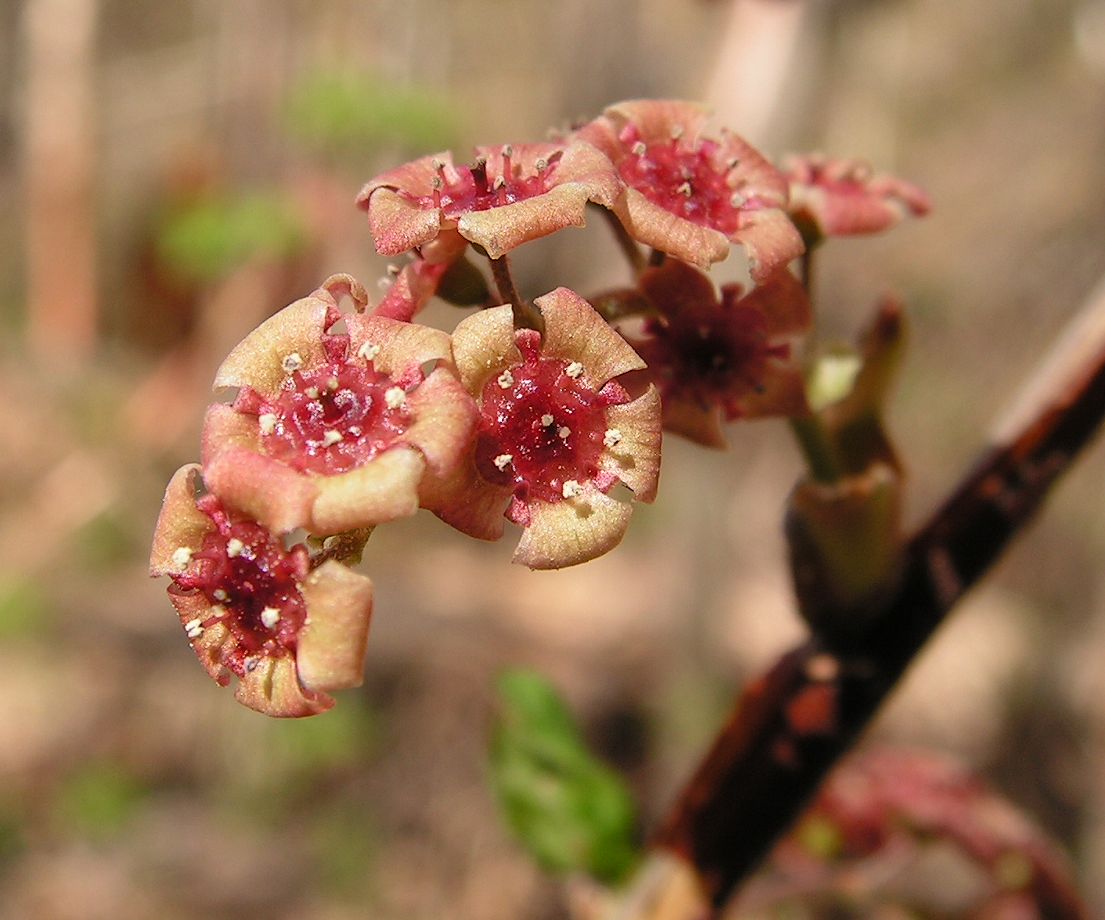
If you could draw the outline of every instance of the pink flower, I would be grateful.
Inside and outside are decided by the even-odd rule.
[[[879,233],[892,227],[909,215],[922,216],[929,212],[931,205],[928,196],[917,186],[888,175],[873,175],[870,167],[862,161],[853,159],[829,159],[816,155],[789,157],[784,164],[790,184],[790,213],[809,238]]]
[[[708,277],[688,265],[673,261],[645,272],[640,279],[641,290],[656,312],[645,322],[643,338],[630,337],[630,342],[648,365],[647,377],[658,386],[662,398],[664,427],[708,446],[724,446],[721,421],[778,414],[795,415],[806,411],[803,376],[799,364],[792,353],[791,340],[806,329],[811,321],[808,299],[800,283],[785,269],[743,297],[740,285],[723,285],[719,300]]]
[[[170,597],[195,653],[212,678],[225,687],[232,673],[240,679],[235,697],[246,706],[271,716],[294,717],[323,712],[334,704],[327,692],[360,685],[372,607],[372,583],[332,559],[311,570],[306,546],[298,545],[287,551],[279,538],[255,521],[231,511],[213,493],[195,498],[200,466],[191,463],[181,468],[170,481],[156,527],[150,561],[151,576],[171,576]]]
[[[367,213],[378,253],[393,256],[430,242],[444,229],[456,228],[462,237],[482,247],[491,258],[497,258],[523,243],[571,226],[583,226],[586,203],[591,200],[610,206],[621,187],[611,164],[596,150],[583,142],[506,145],[477,148],[477,160],[470,166],[456,166],[449,151],[425,157],[378,176],[365,185],[356,201]]]
[[[754,280],[761,281],[802,253],[802,240],[786,214],[787,186],[785,178],[753,147],[733,133],[723,133],[719,141],[701,136],[707,115],[700,107],[682,101],[638,100],[611,105],[602,116],[579,130],[575,135],[595,145],[613,161],[627,188],[612,207],[632,238],[682,260],[705,268],[728,255],[732,241],[745,248]]]
[[[504,508],[511,520],[525,528],[513,561],[541,569],[558,568],[592,559],[616,546],[626,529],[632,508],[607,494],[619,480],[633,490],[635,499],[652,502],[656,491],[660,457],[660,404],[654,387],[634,401],[613,378],[644,366],[635,353],[582,298],[564,287],[536,300],[545,324],[544,336],[533,330],[514,330],[510,305],[485,310],[460,322],[453,336],[454,357],[463,384],[478,402],[480,417],[475,449],[466,472],[425,502],[442,519],[466,533],[487,540],[502,536]]]
[[[301,526],[314,534],[329,534],[366,527],[415,513],[421,485],[432,477],[451,477],[464,458],[475,425],[475,406],[452,372],[449,335],[440,331],[384,317],[339,312],[336,298],[349,292],[362,308],[367,301],[363,288],[348,275],[330,277],[321,288],[267,320],[232,351],[217,373],[215,387],[238,387],[233,405],[213,404],[205,419],[203,442],[204,477],[212,491],[268,528],[283,533]],[[347,333],[329,331],[340,319],[345,321]],[[439,364],[425,377],[421,367],[430,361]]]

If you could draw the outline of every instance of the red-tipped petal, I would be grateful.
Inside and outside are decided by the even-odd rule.
[[[692,222],[676,215],[651,201],[636,189],[628,188],[624,196],[615,203],[613,210],[629,234],[636,240],[682,260],[706,269],[712,263],[725,259],[730,251],[730,242],[722,232]]]
[[[581,493],[575,497],[554,503],[539,501],[529,504],[530,523],[525,527],[512,561],[536,569],[557,569],[591,560],[613,549],[622,539],[632,513],[631,507],[598,491],[591,483],[583,484]]]
[[[314,690],[329,691],[359,686],[363,680],[363,665],[373,605],[373,587],[370,579],[333,560],[328,560],[311,573],[300,588],[308,611],[308,620],[299,635],[297,649],[297,671],[304,686]]]
[[[774,273],[802,254],[805,248],[798,230],[786,214],[781,210],[772,208],[742,212],[740,229],[732,237],[743,246],[747,252],[750,274],[757,283],[764,282]]]
[[[583,298],[566,288],[561,287],[535,300],[545,321],[545,331],[542,343],[542,356],[582,364],[582,378],[597,391],[609,380],[624,373],[646,367],[644,363],[632,348]]]

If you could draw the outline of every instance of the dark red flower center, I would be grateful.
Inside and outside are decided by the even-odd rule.
[[[517,342],[524,360],[487,383],[483,392],[476,455],[477,469],[487,481],[513,487],[515,496],[524,503],[536,499],[554,503],[572,495],[576,488],[596,477],[607,431],[606,407],[628,401],[628,395],[617,383],[609,383],[597,392],[582,381],[582,368],[573,362],[541,357],[539,335],[531,330],[517,332]]]
[[[271,456],[299,470],[325,474],[341,473],[362,465],[396,442],[411,422],[411,412],[407,406],[405,389],[388,376],[377,372],[371,365],[361,366],[340,361],[333,361],[308,370],[292,370],[275,399],[267,399],[249,388],[244,388],[235,404],[236,410],[257,416],[264,450]]]
[[[533,175],[524,176],[520,164],[515,163],[509,153],[504,153],[502,173],[496,176],[489,175],[486,161],[478,160],[471,166],[456,167],[457,179],[446,182],[444,169],[439,171],[442,184],[437,192],[438,198],[434,203],[440,206],[445,217],[454,219],[467,212],[484,210],[532,198],[546,193],[551,185],[550,181],[558,166],[560,153],[538,162]]]
[[[220,649],[222,664],[239,676],[243,676],[258,657],[278,657],[294,652],[299,632],[306,619],[306,608],[299,586],[310,570],[306,548],[300,544],[289,551],[266,529],[252,520],[230,517],[213,494],[197,500],[197,507],[209,517],[216,528],[205,536],[200,548],[193,552],[184,571],[171,577],[179,588],[202,593],[212,607],[207,618],[184,624],[190,639],[199,638],[206,629],[222,623],[233,638]]]
[[[636,127],[631,124],[621,130],[620,138],[627,152],[616,165],[624,181],[660,207],[696,224],[718,230],[729,237],[740,228],[740,211],[747,203],[738,190],[730,186],[728,176],[731,166],[721,161],[723,154],[719,143],[703,138],[692,147],[678,138],[648,143],[643,142]]]

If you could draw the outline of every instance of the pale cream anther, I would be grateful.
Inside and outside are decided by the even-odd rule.
[[[613,448],[622,441],[623,436],[619,429],[615,428],[606,429],[603,440],[604,445],[608,448]]]
[[[729,201],[731,206],[735,208],[741,208],[746,204],[747,200],[742,194],[735,192],[730,197]]]
[[[692,196],[693,192],[691,184],[689,181],[684,181],[677,189],[678,193],[683,195],[688,198]]]
[[[318,399],[320,395],[319,388],[315,386],[311,386],[306,388],[304,392],[306,396],[310,399]]]
[[[494,466],[501,471],[504,471],[506,467],[512,463],[513,455],[508,453],[497,455],[493,460]]]
[[[271,435],[274,431],[278,420],[276,414],[272,413],[261,413],[258,417],[260,431],[262,435]]]
[[[343,434],[335,429],[329,429],[324,432],[322,443],[323,447],[328,447],[343,441]]]
[[[565,499],[571,499],[580,495],[583,490],[581,484],[575,480],[567,480],[563,483],[562,490],[562,494]]]
[[[227,542],[226,549],[226,555],[230,558],[234,558],[240,555],[245,547],[245,545],[241,539],[231,537]]]
[[[514,385],[514,377],[509,369],[502,372],[497,379],[497,382],[500,388],[504,389],[508,389]]]
[[[574,361],[567,365],[565,372],[568,376],[574,379],[578,378],[582,374],[584,369],[582,363]]]
[[[262,624],[268,629],[273,630],[279,622],[281,615],[279,609],[274,607],[265,607],[261,612],[260,617]]]
[[[402,387],[394,386],[386,390],[384,396],[386,404],[389,409],[395,410],[400,408],[405,405],[407,397],[405,392]]]
[[[285,373],[290,374],[300,369],[304,363],[303,359],[298,352],[292,352],[285,356],[280,364]]]
[[[212,595],[216,600],[221,601],[227,601],[229,596],[225,590],[221,588],[213,590]]]
[[[187,567],[191,560],[193,553],[191,548],[182,546],[174,550],[171,557],[171,562],[174,568],[179,571],[183,571]]]
[[[643,157],[647,151],[647,145],[642,141],[636,141],[631,148],[633,154],[638,157]]]
[[[339,382],[337,377],[330,377],[327,381],[326,385],[328,390],[332,392],[335,391],[339,388]]]
[[[560,439],[565,440],[569,437],[571,433],[571,429],[567,426],[562,426],[558,428],[557,434]]]
[[[546,413],[541,416],[540,422],[543,427],[547,427],[551,426],[554,422],[554,418],[552,414]]]
[[[193,639],[201,637],[205,631],[200,618],[194,618],[185,623],[184,626],[188,638]]]
[[[380,351],[380,346],[376,344],[367,341],[362,344],[358,350],[358,356],[367,361],[372,361],[376,358]]]

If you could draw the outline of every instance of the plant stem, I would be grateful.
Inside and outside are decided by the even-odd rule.
[[[516,328],[529,328],[541,330],[542,326],[540,315],[534,307],[522,300],[515,286],[509,265],[508,257],[504,255],[498,258],[489,258],[493,276],[501,303],[510,303],[513,310],[514,324]]]
[[[798,443],[812,478],[820,483],[831,483],[837,480],[840,474],[839,466],[820,420],[815,413],[802,417],[791,417],[788,421]]]

